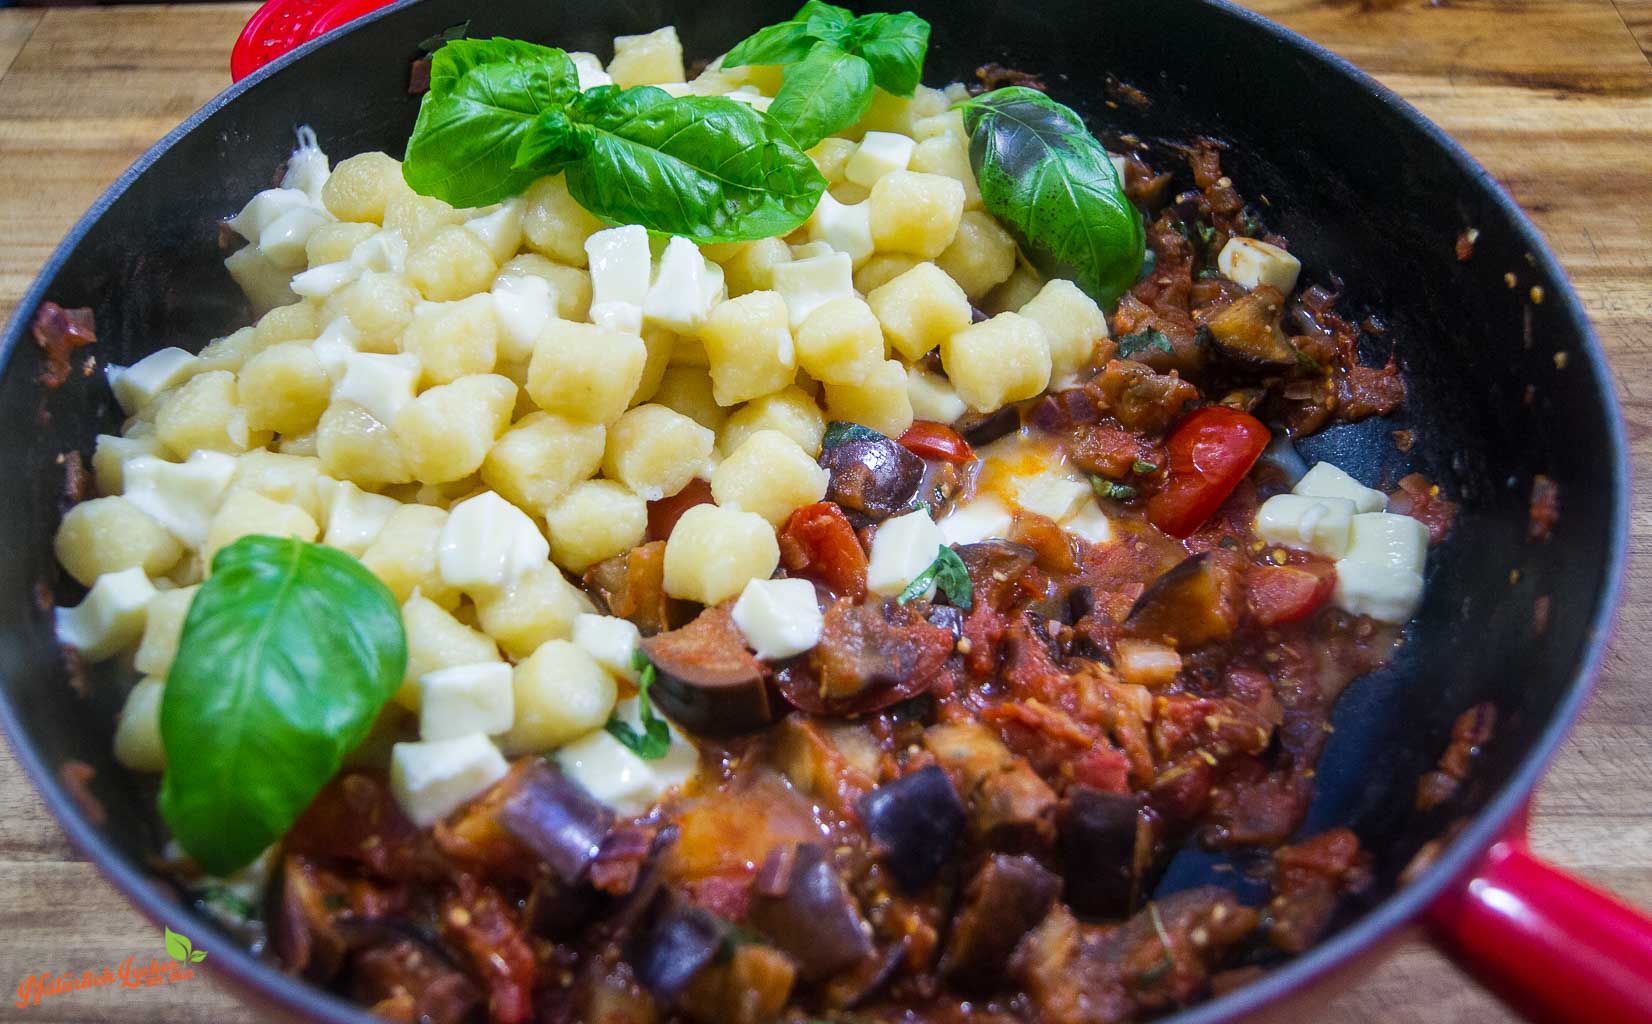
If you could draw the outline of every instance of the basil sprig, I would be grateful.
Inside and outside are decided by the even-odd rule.
[[[1149,326],[1138,331],[1126,334],[1119,338],[1117,344],[1118,354],[1125,358],[1133,358],[1151,350],[1157,350],[1167,354],[1174,354],[1174,347],[1166,334],[1154,327]]]
[[[889,440],[886,436],[868,427],[849,421],[834,421],[828,423],[824,432],[821,446],[823,451],[831,449],[846,443],[861,441],[880,441]]]
[[[911,581],[896,599],[898,604],[905,604],[923,595],[933,582],[953,606],[965,611],[971,610],[973,599],[973,589],[966,565],[958,554],[950,547],[942,545],[930,565]]]
[[[1009,228],[1035,265],[1048,277],[1068,277],[1101,305],[1111,305],[1136,282],[1145,255],[1145,232],[1140,212],[1124,193],[1121,181],[1104,148],[1089,132],[1077,113],[1037,90],[1009,86],[959,103],[971,139],[970,152],[985,208]]]
[[[575,66],[564,51],[497,37],[490,40],[453,40],[435,53],[429,87],[407,149],[402,171],[411,188],[461,207],[483,206],[518,194],[539,177],[564,171],[572,198],[597,217],[611,224],[639,224],[655,232],[688,237],[700,242],[734,242],[786,234],[808,220],[828,183],[778,123],[747,104],[712,96],[675,97],[656,87],[579,89]]]
[[[192,601],[164,690],[160,727],[167,763],[159,798],[161,814],[181,845],[208,873],[223,876],[246,865],[283,834],[368,733],[381,709],[397,690],[406,670],[407,646],[399,608],[389,589],[355,559],[339,550],[290,538],[249,536],[222,549],[213,560],[212,571]]]
[[[639,671],[638,703],[639,721],[644,730],[640,734],[628,723],[612,715],[605,726],[605,730],[619,742],[645,761],[663,758],[669,752],[670,735],[667,723],[653,712],[650,696],[650,689],[656,677],[656,668],[640,650],[633,654],[633,664]]]
[[[874,85],[898,96],[911,96],[920,81],[930,33],[929,23],[911,12],[895,14],[877,13],[856,17],[846,9],[814,0],[809,0],[790,21],[765,27],[735,46],[720,62],[723,67],[773,64],[786,65],[782,84],[768,112],[804,150],[861,119],[874,98]]]

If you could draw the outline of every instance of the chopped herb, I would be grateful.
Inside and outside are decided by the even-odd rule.
[[[885,435],[859,424],[846,421],[833,421],[827,425],[822,441],[822,450],[828,450],[852,441],[876,441],[885,440]]]
[[[909,508],[912,511],[921,511],[928,515],[933,516],[933,509],[930,503],[921,499],[918,499],[913,501]]]
[[[1133,358],[1147,350],[1155,349],[1171,355],[1174,349],[1168,337],[1161,331],[1153,327],[1149,327],[1123,336],[1118,341],[1118,354],[1125,358]]]
[[[1215,237],[1216,232],[1213,226],[1200,223],[1197,228],[1197,231],[1200,241],[1204,244],[1208,246]]]
[[[1134,499],[1138,493],[1138,489],[1132,486],[1118,483],[1104,477],[1092,475],[1090,479],[1094,490],[1098,497],[1122,502]]]
[[[1320,372],[1323,368],[1321,364],[1315,359],[1299,349],[1293,347],[1297,364],[1302,368],[1312,372]]]
[[[666,721],[653,713],[649,693],[656,676],[656,668],[640,650],[633,654],[633,666],[639,670],[638,705],[639,719],[644,731],[640,734],[628,723],[612,715],[604,728],[608,733],[643,760],[654,760],[664,757],[669,749],[670,735]]]
[[[1218,542],[1219,546],[1228,550],[1240,550],[1240,545],[1237,539],[1230,535],[1224,535]]]
[[[1138,475],[1146,475],[1156,472],[1159,468],[1157,464],[1141,459],[1135,459],[1132,465],[1132,472]]]
[[[468,18],[462,23],[451,26],[423,39],[418,45],[421,52],[427,56],[431,55],[448,43],[457,40],[467,38],[471,22]]]
[[[1238,226],[1241,234],[1248,237],[1259,238],[1267,232],[1259,216],[1251,209],[1247,207],[1241,213],[1238,219]]]
[[[257,915],[253,904],[237,893],[225,886],[210,886],[199,891],[196,896],[200,902],[229,916],[242,921],[254,919]]]
[[[897,603],[903,605],[923,595],[933,582],[953,606],[965,611],[971,610],[973,593],[966,565],[953,549],[943,545],[938,550],[937,556],[926,569],[913,579],[897,598]]]
[[[1202,281],[1209,280],[1215,280],[1221,276],[1220,271],[1215,267],[1205,267],[1198,272],[1197,279]]]

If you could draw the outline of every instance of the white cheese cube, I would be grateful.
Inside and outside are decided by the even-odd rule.
[[[284,189],[301,191],[317,204],[321,203],[321,191],[330,174],[330,165],[327,157],[320,147],[314,131],[308,125],[297,128],[298,147],[290,154],[280,185]]]
[[[535,340],[554,316],[555,298],[550,282],[536,275],[503,275],[496,280],[491,290],[497,319],[501,330],[499,341],[499,359],[502,364],[521,363],[531,358]]]
[[[429,827],[486,790],[506,774],[508,765],[493,743],[480,732],[453,738],[415,743],[398,743],[393,746],[391,760],[391,789],[398,803],[411,821],[419,827]]]
[[[849,255],[853,264],[857,266],[863,263],[872,255],[874,247],[871,230],[869,203],[842,204],[828,193],[823,193],[808,225],[810,240],[826,243],[834,250]]]
[[[357,557],[361,556],[381,534],[388,519],[402,504],[391,497],[364,491],[350,481],[334,481],[329,499],[323,540],[325,544],[337,548]]]
[[[941,532],[928,513],[920,510],[884,521],[875,533],[868,565],[867,585],[869,590],[883,597],[896,597],[918,576],[934,562],[945,542]],[[932,582],[922,596],[932,596],[935,588]]]
[[[695,244],[687,238],[672,237],[661,257],[657,275],[643,302],[644,319],[683,334],[695,334],[714,306],[726,296],[723,267],[706,259]]]
[[[401,273],[405,271],[408,252],[407,242],[397,229],[385,229],[357,244],[351,253],[350,262],[365,271]]]
[[[312,204],[287,211],[265,226],[259,235],[258,248],[275,266],[289,269],[303,266],[306,258],[306,243],[315,228],[334,219],[323,209]]]
[[[464,228],[480,240],[498,263],[503,263],[512,257],[522,242],[523,202],[519,199],[511,199],[501,204],[499,208],[490,213],[465,221]]]
[[[752,580],[747,584],[732,610],[732,619],[759,658],[770,662],[794,656],[812,648],[819,642],[824,625],[813,583],[804,579],[790,579]]]
[[[334,401],[351,401],[361,406],[382,424],[390,425],[397,415],[415,397],[415,387],[421,372],[421,363],[418,357],[410,353],[395,355],[353,352],[345,356],[343,376],[331,394]]]
[[[845,176],[848,181],[870,188],[886,174],[907,169],[917,144],[912,138],[901,134],[868,130],[860,144],[845,165]]]
[[[571,640],[611,674],[637,684],[640,675],[634,660],[640,645],[640,633],[637,626],[628,620],[613,616],[588,613],[580,613],[574,617]]]
[[[343,379],[347,363],[347,357],[356,352],[361,335],[347,316],[339,316],[328,324],[311,346],[312,351],[335,384]]]
[[[1350,542],[1351,524],[1355,514],[1353,502],[1342,498],[1309,497],[1295,494],[1281,494],[1268,499],[1257,512],[1256,529],[1258,536],[1269,544],[1304,550],[1329,558],[1340,558],[1347,552]]]
[[[289,212],[313,207],[314,203],[306,193],[296,189],[272,188],[263,190],[253,196],[236,216],[227,221],[228,226],[249,243],[257,245],[265,228]]]
[[[291,281],[290,287],[296,295],[307,298],[325,298],[356,279],[362,273],[361,268],[346,261],[341,261],[317,266],[296,274]]]
[[[122,408],[129,416],[138,414],[162,392],[185,381],[194,375],[200,358],[178,347],[167,347],[150,354],[129,367],[121,367],[111,364],[107,371],[111,389]]]
[[[438,538],[438,570],[445,584],[474,595],[492,595],[508,590],[528,573],[544,566],[549,559],[549,544],[532,520],[524,512],[492,491],[487,491],[452,506]]]
[[[664,756],[653,760],[643,760],[604,730],[596,730],[558,749],[553,755],[563,773],[582,786],[596,799],[623,815],[639,815],[656,804],[669,793],[686,785],[699,769],[698,751],[669,721],[670,743]],[[618,702],[614,709],[614,717],[642,732],[637,698]]]
[[[1300,261],[1284,249],[1262,241],[1245,237],[1235,237],[1230,239],[1218,255],[1218,267],[1223,276],[1247,288],[1270,285],[1288,297],[1295,288],[1301,268]]]
[[[589,317],[592,323],[616,332],[631,335],[640,335],[644,318],[642,307],[634,303],[626,302],[606,302],[593,304],[589,310]]]
[[[1006,537],[1012,524],[1012,514],[1002,501],[992,494],[982,494],[955,508],[937,523],[943,542],[948,545],[966,545],[989,539]]]
[[[910,366],[908,370],[907,388],[915,419],[949,424],[954,423],[968,411],[967,405],[959,396],[949,380],[943,376],[918,366]]]
[[[513,723],[514,703],[511,665],[496,661],[446,667],[423,675],[418,681],[420,697],[420,738],[426,741],[452,739],[470,734],[496,735],[508,731]]]
[[[760,111],[768,111],[774,99],[764,95],[753,86],[742,86],[724,95],[726,98],[747,104]]]
[[[772,270],[773,289],[780,294],[786,303],[791,327],[795,330],[817,308],[831,299],[854,296],[852,260],[846,253],[830,252],[775,265]]]
[[[1381,512],[1386,508],[1387,496],[1382,492],[1365,486],[1337,466],[1327,462],[1317,462],[1292,488],[1292,493],[1313,497],[1341,498],[1353,501],[1357,513],[1370,513]]]
[[[94,662],[103,660],[139,641],[147,621],[147,608],[157,591],[140,566],[100,575],[80,605],[69,608],[57,608],[55,615],[56,632],[60,643],[75,648],[83,659]]]
[[[1336,562],[1337,578],[1332,601],[1338,607],[1353,614],[1366,615],[1383,622],[1402,623],[1410,619],[1420,604],[1425,582],[1420,574],[1404,568],[1346,558]]]
[[[1092,488],[1087,481],[1058,470],[1053,470],[1031,476],[1023,476],[1016,480],[1014,501],[1023,510],[1045,516],[1062,524],[1077,511],[1081,503],[1091,496]]]
[[[1076,513],[1063,524],[1065,530],[1094,545],[1108,544],[1113,540],[1113,528],[1109,519],[1092,497],[1085,502]]]
[[[1348,561],[1388,566],[1418,574],[1422,572],[1425,564],[1429,537],[1428,529],[1422,522],[1409,516],[1386,513],[1366,513],[1352,516],[1350,542],[1343,557]]]
[[[579,90],[584,91],[601,86],[613,84],[613,79],[606,72],[599,58],[593,53],[580,51],[567,54],[576,69]]]
[[[592,291],[592,305],[598,305],[610,302],[623,302],[641,306],[647,297],[651,276],[651,257],[648,232],[637,224],[599,230],[587,238],[584,247],[588,257]]]
[[[205,542],[211,520],[219,508],[236,472],[236,458],[220,452],[197,451],[184,463],[173,463],[151,456],[140,456],[127,462],[124,468],[124,496],[157,521],[189,547],[201,547]]]

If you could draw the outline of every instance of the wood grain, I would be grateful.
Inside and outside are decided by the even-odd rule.
[[[1342,53],[1400,92],[1466,145],[1533,216],[1572,275],[1610,353],[1629,425],[1637,470],[1652,468],[1652,177],[1652,2],[1598,0],[1252,0],[1250,5]],[[254,5],[0,11],[0,314],[7,315],[47,254],[91,201],[140,151],[225,85],[228,48]],[[1652,907],[1652,675],[1643,670],[1652,653],[1652,496],[1637,496],[1627,600],[1600,689],[1548,778],[1536,804],[1533,841],[1542,855]],[[0,991],[35,971],[89,968],[159,947],[158,935],[66,843],[7,752],[0,755]],[[1514,1019],[1427,946],[1410,943],[1317,1015],[1319,1024],[1368,1024],[1404,1020],[1435,1024],[1491,1024]],[[141,991],[78,993],[23,1011],[0,999],[0,1019],[63,1022],[213,1021],[222,1024],[260,1020],[208,974],[181,985]]]

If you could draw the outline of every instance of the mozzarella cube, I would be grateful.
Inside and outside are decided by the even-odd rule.
[[[759,658],[769,661],[783,660],[813,648],[819,642],[823,628],[823,617],[818,604],[814,584],[804,578],[752,580],[745,587],[732,609],[732,619]]]
[[[848,181],[870,188],[886,174],[907,169],[917,143],[908,136],[889,132],[867,131],[859,146],[849,158],[845,167],[845,176]]]
[[[619,333],[631,335],[641,335],[644,316],[642,307],[637,304],[629,302],[603,302],[590,305],[588,316],[593,324]]]
[[[1355,508],[1353,502],[1342,498],[1311,497],[1293,494],[1281,494],[1268,499],[1256,513],[1256,534],[1269,544],[1305,550],[1332,559],[1341,557],[1348,551]]]
[[[982,494],[955,508],[937,523],[943,543],[950,545],[962,545],[976,543],[987,539],[1007,537],[1012,523],[1012,514],[1002,501],[990,494]]]
[[[500,325],[499,352],[500,362],[505,365],[520,363],[531,358],[534,342],[555,313],[555,299],[550,282],[540,276],[500,274],[491,289],[496,317]]]
[[[613,79],[604,69],[602,62],[591,52],[572,52],[567,54],[574,65],[577,74],[579,90],[584,91],[601,86],[613,84]]]
[[[1092,493],[1089,482],[1057,470],[1053,470],[1032,476],[1018,478],[1015,485],[1015,503],[1023,510],[1045,516],[1059,523],[1065,522]]]
[[[148,514],[186,545],[198,548],[205,542],[212,518],[220,506],[236,472],[236,458],[225,453],[202,451],[193,453],[184,464],[168,462],[152,456],[138,456],[124,466],[124,497]]]
[[[339,316],[328,323],[319,336],[309,347],[334,384],[342,380],[345,371],[347,357],[356,351],[361,337],[348,316]]]
[[[786,302],[791,327],[795,330],[815,309],[835,298],[854,297],[853,262],[847,253],[835,252],[813,255],[777,265],[772,269],[773,288]]]
[[[306,258],[306,244],[314,229],[332,220],[325,210],[312,204],[286,211],[263,228],[256,247],[275,265],[285,269],[293,269],[304,265]]]
[[[1098,545],[1109,543],[1113,540],[1113,530],[1111,522],[1092,497],[1073,515],[1062,524],[1065,530],[1092,544]]]
[[[60,643],[75,648],[83,659],[94,662],[103,660],[138,641],[145,628],[148,605],[158,593],[140,566],[124,570],[100,576],[79,606],[56,609],[55,618],[56,632]]]
[[[1365,615],[1383,622],[1402,623],[1410,619],[1421,602],[1424,582],[1419,573],[1395,566],[1346,558],[1336,561],[1337,579],[1332,600],[1335,605],[1352,614]]]
[[[502,264],[510,259],[521,246],[523,235],[523,203],[514,199],[505,202],[492,212],[466,221],[462,227],[481,241],[496,264]]]
[[[509,589],[528,573],[545,565],[549,557],[549,544],[534,523],[524,512],[492,491],[487,491],[452,506],[437,542],[438,567],[442,581],[451,587],[473,594],[492,595]]]
[[[397,414],[414,399],[416,384],[422,372],[421,361],[413,354],[388,355],[373,353],[352,352],[345,356],[343,377],[333,390],[333,402],[349,401],[359,405],[381,423],[392,424]]]
[[[393,746],[391,757],[391,789],[400,806],[414,824],[422,828],[429,827],[486,790],[507,773],[508,765],[498,749],[480,732],[451,738],[415,743],[398,743]]]
[[[871,230],[870,207],[866,202],[843,204],[826,192],[821,197],[818,205],[808,224],[809,237],[812,241],[826,244],[833,250],[849,255],[853,265],[857,267],[871,257],[874,247]]]
[[[137,415],[163,392],[189,379],[196,371],[200,361],[198,356],[176,347],[167,347],[150,354],[129,367],[119,367],[112,364],[108,367],[108,380],[118,402],[128,416]]]
[[[673,236],[661,257],[657,275],[643,302],[643,318],[679,333],[692,335],[697,332],[714,306],[726,296],[722,267],[706,259],[695,244],[687,238]]]
[[[1388,566],[1420,575],[1424,568],[1429,540],[1428,528],[1421,522],[1409,516],[1387,513],[1365,513],[1352,516],[1350,541],[1343,557],[1346,561]]]
[[[1293,493],[1312,497],[1343,498],[1353,502],[1357,513],[1374,513],[1384,511],[1388,497],[1382,492],[1365,486],[1337,466],[1327,462],[1318,462],[1292,488]]]
[[[356,245],[351,253],[349,262],[365,271],[383,273],[388,272],[401,273],[405,271],[409,247],[401,231],[391,228],[382,230]]]
[[[554,756],[562,772],[580,785],[596,799],[623,815],[638,815],[648,810],[672,791],[682,788],[693,778],[699,767],[698,750],[668,721],[670,740],[665,756],[651,760],[642,759],[604,730],[595,730],[556,751]],[[634,698],[617,703],[613,716],[640,732],[642,728],[638,700]]]
[[[308,125],[298,127],[296,134],[299,144],[290,154],[280,184],[283,189],[303,191],[313,202],[320,203],[322,190],[330,173],[329,160],[320,148],[315,132]]]
[[[1287,296],[1294,291],[1301,269],[1300,261],[1284,249],[1262,241],[1242,236],[1231,238],[1218,255],[1218,268],[1225,277],[1247,288],[1269,285]]]
[[[493,661],[446,667],[423,675],[418,682],[420,694],[420,738],[425,741],[452,739],[474,733],[494,735],[508,731],[513,723],[514,705],[511,667],[503,662]]]
[[[887,520],[877,529],[872,545],[867,574],[867,588],[882,597],[896,597],[933,563],[946,542],[939,528],[926,511],[920,510]],[[935,592],[932,581],[921,596],[930,597]]]
[[[907,392],[916,419],[947,424],[955,422],[968,411],[967,405],[959,396],[949,380],[943,376],[913,364],[907,371]]]
[[[362,270],[346,261],[318,265],[293,276],[290,287],[297,296],[308,298],[325,298],[358,278]]]
[[[637,684],[640,675],[634,660],[640,645],[640,632],[635,624],[617,616],[582,613],[574,618],[571,638],[573,643],[582,649],[611,674]]]
[[[584,245],[588,258],[592,287],[592,303],[624,302],[639,306],[644,303],[650,286],[651,256],[647,230],[637,224],[599,230],[586,239]]]
[[[265,228],[287,213],[311,207],[313,202],[306,193],[295,189],[273,188],[261,191],[255,195],[236,216],[227,221],[227,225],[249,243],[256,245]]]
[[[401,506],[394,498],[365,491],[349,481],[334,481],[329,499],[323,538],[323,542],[359,558],[380,535],[391,515]]]

